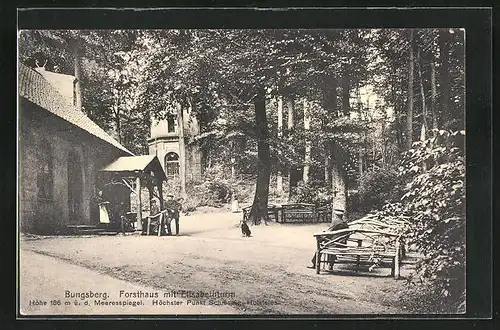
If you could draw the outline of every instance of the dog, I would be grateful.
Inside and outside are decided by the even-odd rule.
[[[249,228],[249,227],[246,222],[242,222],[241,226],[241,230],[244,237],[249,237],[251,236],[251,232]]]

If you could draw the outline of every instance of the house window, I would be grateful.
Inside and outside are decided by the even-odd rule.
[[[37,164],[37,188],[39,198],[48,199],[52,199],[53,195],[53,163],[52,150],[47,140],[43,139],[38,147]]]
[[[170,152],[166,154],[165,159],[165,165],[166,175],[169,177],[179,175],[179,155],[173,152]]]

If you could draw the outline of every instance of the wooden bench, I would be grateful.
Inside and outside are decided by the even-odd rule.
[[[370,270],[374,267],[391,267],[391,275],[398,279],[400,272],[401,258],[402,258],[400,246],[401,235],[393,233],[379,230],[346,228],[335,231],[313,234],[317,241],[316,262],[316,273],[319,274],[323,263],[323,269],[327,263],[330,267],[330,271],[335,263],[339,264],[352,263],[356,264],[356,271],[359,271],[360,265],[370,265]]]
[[[279,213],[281,209],[281,208],[275,205],[270,204],[269,206],[268,204],[268,215],[270,220],[278,222],[279,217]],[[248,221],[252,205],[242,208],[243,214],[243,221]]]
[[[294,223],[317,222],[318,220],[318,215],[315,204],[299,203],[294,203],[292,204],[286,204],[282,205],[282,213],[281,222],[286,223]]]
[[[323,205],[316,208],[317,220],[317,222],[321,222],[328,223],[332,221],[332,209],[331,205]]]

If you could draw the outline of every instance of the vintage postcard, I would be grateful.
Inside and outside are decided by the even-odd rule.
[[[18,151],[19,317],[238,315],[386,315],[445,314],[462,315],[466,312],[465,113],[465,43],[467,30],[459,26],[419,28],[232,29],[172,28],[61,29],[57,28],[23,29],[21,24],[18,33]]]

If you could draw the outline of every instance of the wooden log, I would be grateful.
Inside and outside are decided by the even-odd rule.
[[[391,276],[393,276],[394,278],[395,274],[395,266],[396,262],[395,261],[395,257],[392,258],[391,271]]]
[[[369,256],[375,255],[370,251],[358,251],[346,252],[328,249],[323,249],[321,250],[322,254],[334,254],[339,255],[350,256],[354,257],[358,255],[362,257],[366,256],[371,257]],[[378,257],[393,258],[395,254],[393,253],[376,253],[374,254]]]
[[[315,236],[324,236],[333,235],[341,233],[345,233],[349,232],[354,233],[360,233],[367,234],[365,233],[376,234],[384,235],[388,236],[395,237],[399,236],[396,233],[383,230],[376,230],[356,229],[349,228],[345,229],[340,229],[335,231],[316,233],[312,235]]]
[[[163,226],[163,212],[160,212],[159,218],[158,221],[158,232],[157,236],[160,237],[161,235],[162,230]]]
[[[399,279],[400,273],[400,242],[398,238],[396,241],[396,251],[394,261],[394,277],[395,279]]]
[[[320,265],[321,259],[320,261],[321,255],[321,249],[320,242],[321,241],[317,240],[317,244],[316,259],[316,274],[319,274],[320,272]]]
[[[360,259],[360,255],[357,255],[356,260],[356,272],[360,271],[359,270],[359,269],[360,263],[359,265]],[[362,240],[360,239],[357,240],[358,247],[361,247],[362,245]]]

